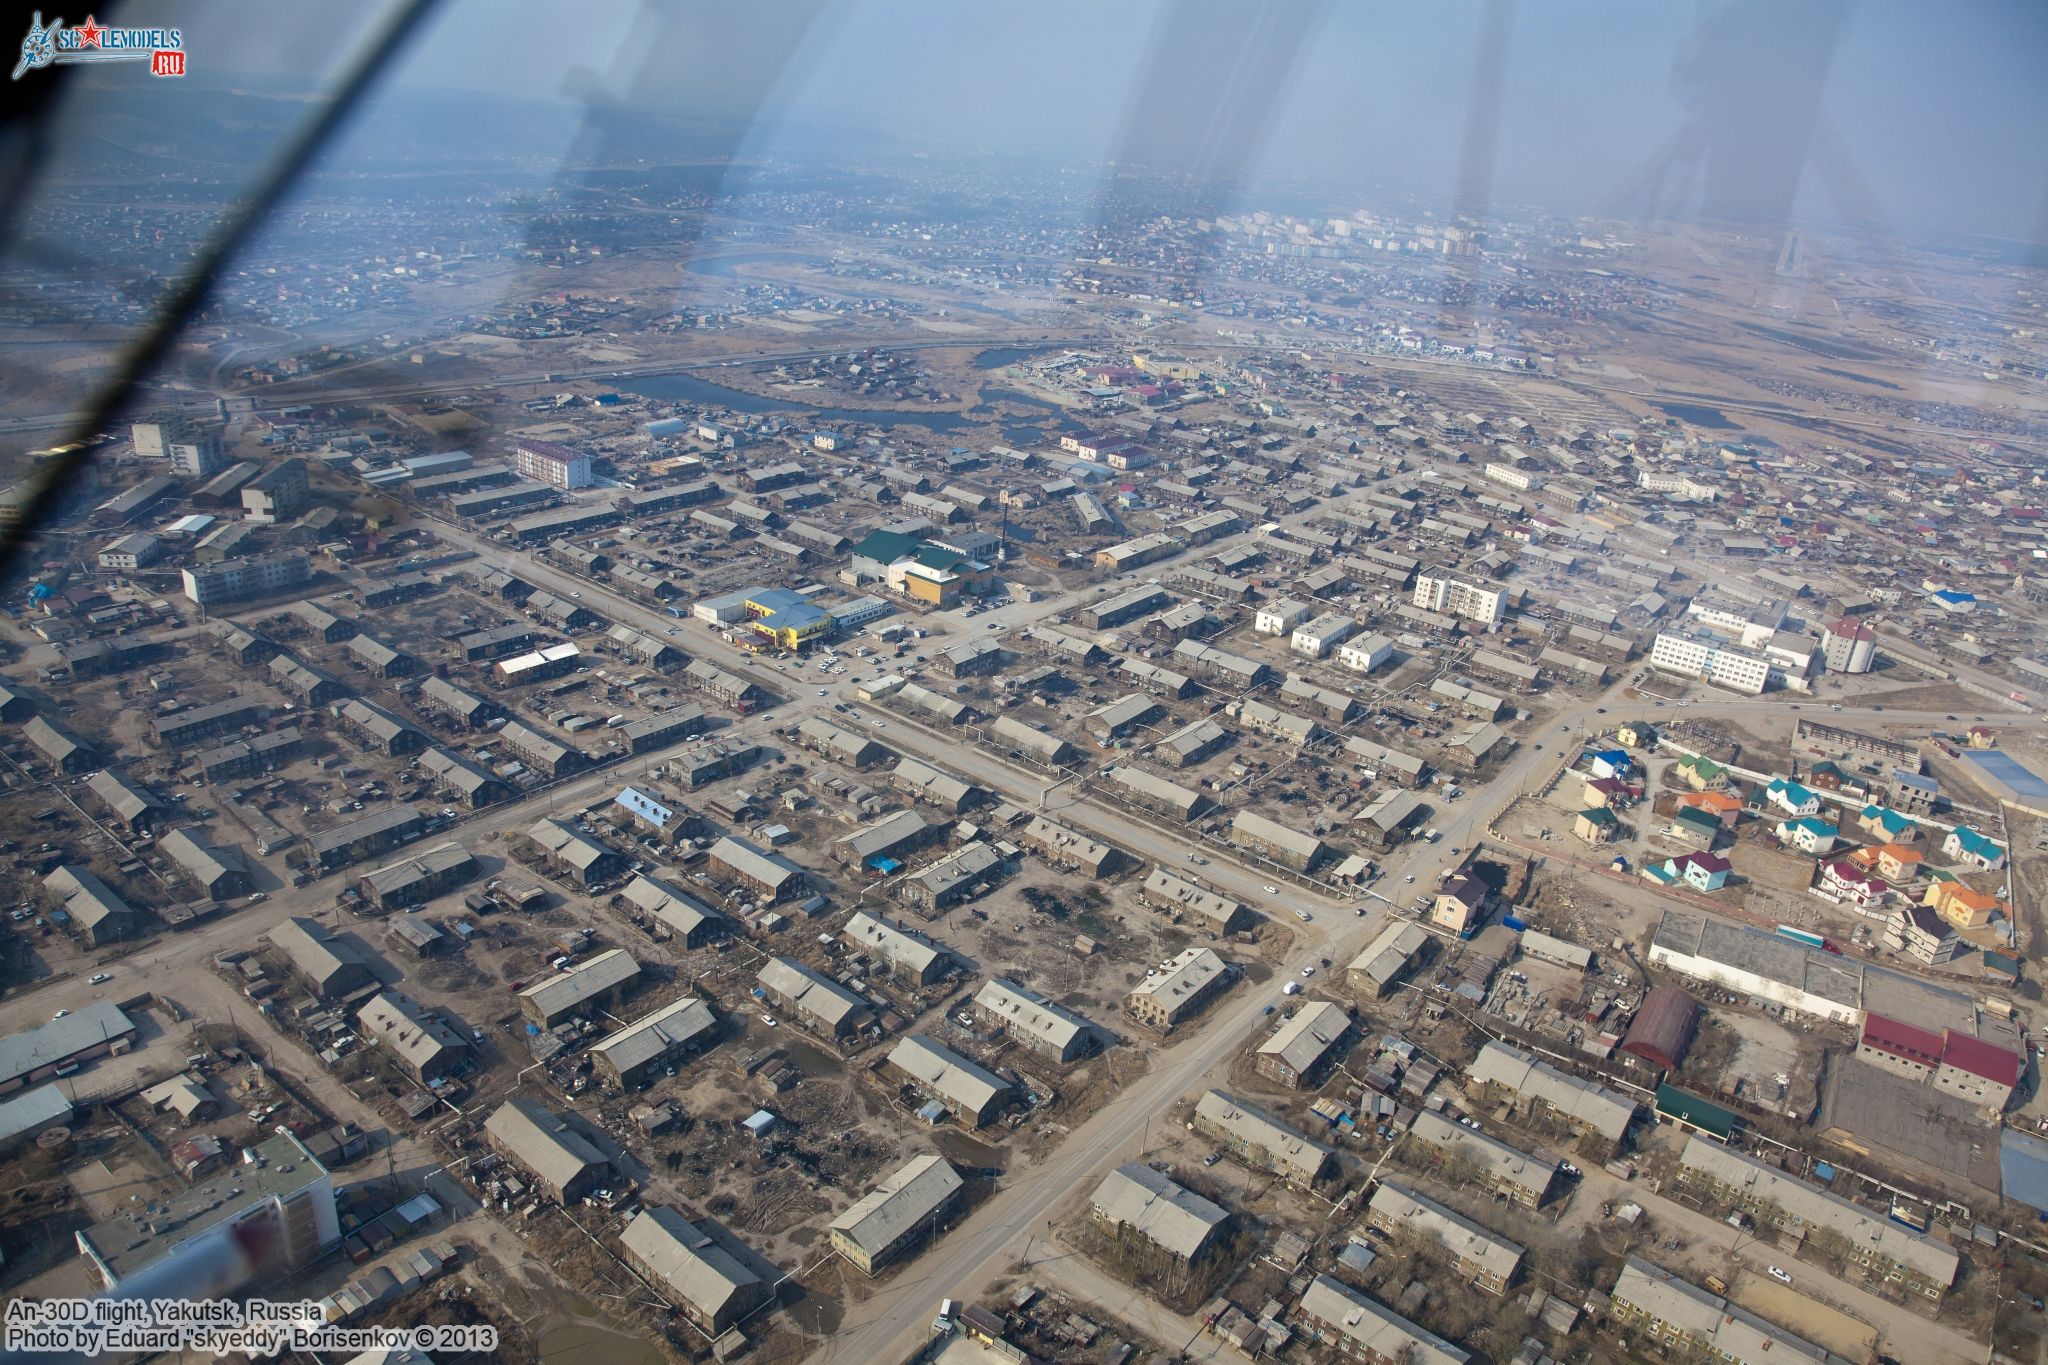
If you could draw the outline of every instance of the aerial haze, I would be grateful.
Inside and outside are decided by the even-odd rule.
[[[165,1311],[182,1294],[229,1322],[257,1298],[313,1304],[319,1359],[493,1360],[515,1365],[1131,1365],[1131,1361],[1620,1365],[1655,1358],[1955,1365],[2048,1358],[2048,1099],[2038,1062],[2048,883],[2048,15],[2038,4],[1171,3],[440,4],[418,10],[167,2],[28,25],[0,151],[0,883],[0,1274],[12,1349],[220,1357],[237,1345]],[[390,20],[420,22],[345,102]],[[97,1314],[165,1333],[123,1344],[80,1328]]]

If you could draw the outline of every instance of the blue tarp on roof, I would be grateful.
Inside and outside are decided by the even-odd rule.
[[[1964,758],[2019,795],[2038,798],[2048,798],[2048,781],[2008,753],[2000,750],[1973,750],[1963,752]]]
[[[616,804],[659,828],[664,828],[675,812],[630,786],[623,789],[615,799]]]
[[[2000,1156],[2002,1183],[2004,1196],[2040,1211],[2048,1212],[2048,1143],[2037,1137],[2012,1129],[2002,1132]]]

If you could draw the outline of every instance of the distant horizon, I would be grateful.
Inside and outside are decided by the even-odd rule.
[[[2048,51],[2048,6],[1989,0],[1932,13],[1827,0],[1791,8],[1754,0],[1705,0],[1688,11],[1566,0],[1531,11],[1506,1],[1432,7],[1302,0],[1147,0],[1110,10],[1073,0],[963,13],[928,0],[794,0],[782,6],[598,4],[569,25],[538,0],[481,7],[458,0],[442,8],[369,96],[358,130],[412,101],[512,101],[533,114],[529,128],[445,116],[432,134],[458,156],[554,160],[559,167],[634,162],[654,149],[648,126],[686,127],[703,136],[673,163],[776,164],[837,140],[912,157],[984,156],[1105,176],[1120,167],[1185,178],[1213,214],[1277,186],[1340,203],[1378,187],[1414,200],[1482,213],[1504,203],[1590,220],[1879,230],[2027,246],[2048,245],[2048,85],[2037,74]],[[363,26],[353,13],[299,16],[281,36],[236,18],[258,12],[247,0],[192,0],[167,12],[186,21],[194,74],[181,88],[312,94]],[[92,70],[79,91],[146,98],[152,117],[174,125],[177,89]],[[374,138],[344,137],[327,168],[346,175],[390,150]]]

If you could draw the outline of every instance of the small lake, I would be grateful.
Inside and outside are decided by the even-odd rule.
[[[821,424],[862,424],[888,428],[902,425],[917,426],[943,434],[979,424],[957,412],[928,412],[820,407],[789,399],[762,396],[720,385],[690,373],[642,376],[619,385],[628,391],[653,399],[696,404],[750,414],[794,412],[811,414]]]
[[[1713,407],[1683,403],[1655,403],[1655,407],[1669,416],[1701,428],[1723,430],[1739,430],[1739,424],[1728,419],[1722,411]]]

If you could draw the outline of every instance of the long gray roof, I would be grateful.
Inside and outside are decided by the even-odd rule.
[[[1639,1108],[1635,1101],[1607,1087],[1569,1075],[1527,1053],[1491,1039],[1484,1044],[1470,1071],[1472,1081],[1497,1083],[1526,1097],[1540,1099],[1556,1110],[1586,1125],[1612,1143],[1621,1140]]]
[[[760,1277],[720,1243],[712,1233],[684,1218],[676,1209],[659,1205],[646,1208],[621,1232],[620,1244],[707,1320],[715,1319],[736,1297],[761,1285]]]
[[[1399,1180],[1385,1179],[1368,1204],[1373,1215],[1434,1237],[1456,1257],[1473,1263],[1504,1281],[1512,1278],[1526,1251],[1522,1246],[1427,1197],[1421,1191]]]
[[[1809,1184],[1741,1152],[1694,1135],[1681,1154],[1682,1165],[1741,1192],[1748,1199],[1778,1207],[1800,1219],[1838,1234],[1859,1248],[1886,1257],[1944,1287],[1952,1283],[1958,1270],[1959,1256],[1950,1246]]]
[[[1235,1139],[1262,1150],[1275,1167],[1291,1171],[1304,1180],[1313,1177],[1329,1159],[1335,1149],[1317,1142],[1263,1110],[1220,1090],[1212,1089],[1204,1093],[1196,1107],[1197,1116],[1214,1125]]]
[[[120,916],[134,917],[137,912],[84,865],[65,864],[52,871],[44,880],[45,887],[62,899],[65,909],[74,922],[87,929],[93,929],[110,918]]]
[[[832,1228],[871,1256],[879,1255],[925,1219],[933,1214],[962,1187],[961,1177],[941,1155],[926,1155],[913,1158],[830,1223]]]
[[[1131,1230],[1166,1251],[1184,1259],[1193,1257],[1230,1216],[1228,1211],[1141,1162],[1132,1162],[1112,1170],[1101,1182],[1091,1198],[1091,1207],[1101,1219]]]
[[[559,1192],[590,1167],[607,1165],[604,1157],[589,1141],[569,1127],[561,1116],[528,1099],[513,1099],[500,1106],[486,1122],[486,1131],[505,1146],[519,1163]]]
[[[82,1007],[61,1019],[48,1021],[26,1031],[0,1039],[0,1083],[14,1080],[42,1067],[56,1063],[98,1043],[132,1033],[135,1025],[118,1006],[106,1000]]]
[[[620,1073],[625,1073],[660,1056],[672,1046],[685,1046],[709,1034],[716,1026],[716,1016],[709,1004],[696,996],[686,996],[632,1022],[593,1045],[591,1052],[610,1061]]]
[[[903,1037],[889,1053],[889,1062],[912,1076],[921,1088],[958,1108],[978,1116],[1011,1088],[1009,1083],[966,1058],[921,1035]]]
[[[1463,1365],[1471,1358],[1468,1353],[1331,1277],[1318,1274],[1301,1300],[1300,1311],[1332,1325],[1332,1330],[1349,1345],[1342,1348],[1348,1357],[1369,1350],[1382,1359],[1407,1361],[1411,1365]]]

